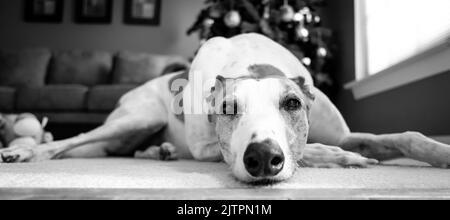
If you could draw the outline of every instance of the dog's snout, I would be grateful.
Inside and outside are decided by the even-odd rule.
[[[285,158],[283,153],[280,147],[276,144],[270,141],[265,141],[261,143],[253,143],[248,146],[246,151],[244,155],[244,163],[247,171],[254,177],[271,177],[275,176],[282,171],[284,166]]]

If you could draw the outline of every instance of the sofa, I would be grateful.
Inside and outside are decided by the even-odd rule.
[[[100,51],[69,50],[65,51],[51,51],[47,49],[26,49],[28,50],[12,51],[0,50],[0,113],[16,113],[29,112],[41,117],[46,116],[54,123],[98,124],[103,122],[111,111],[115,108],[119,99],[126,93],[152,79],[171,72],[183,70],[189,67],[189,61],[179,56],[158,55],[125,51],[115,53]]]

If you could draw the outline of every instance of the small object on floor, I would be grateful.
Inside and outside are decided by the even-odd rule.
[[[53,135],[50,133],[45,131],[45,127],[47,126],[48,122],[48,118],[44,118],[41,123],[35,115],[27,113],[23,114],[17,115],[0,115],[0,137],[1,143],[0,148],[7,147],[9,148],[21,146],[26,147],[31,146],[35,146],[53,141]]]
[[[164,143],[160,146],[152,146],[147,149],[148,150],[142,151],[137,151],[135,154],[135,158],[144,159],[148,159],[166,161],[173,161],[178,160],[178,157],[176,151],[176,147],[169,143]]]

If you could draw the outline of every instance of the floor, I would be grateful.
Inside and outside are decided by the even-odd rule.
[[[450,170],[436,169],[422,163],[405,159],[388,162],[383,165],[367,169],[302,169],[290,180],[284,183],[266,187],[252,187],[238,182],[231,176],[226,164],[204,163],[189,161],[165,162],[142,160],[114,158],[115,159],[75,160],[51,161],[32,164],[0,164],[0,199],[184,199],[216,199],[220,200],[249,199],[401,199],[450,199]]]

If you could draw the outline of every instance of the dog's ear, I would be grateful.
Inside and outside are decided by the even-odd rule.
[[[313,93],[312,90],[311,85],[306,84],[306,82],[305,78],[300,76],[301,77],[299,77],[292,79],[291,80],[295,82],[299,87],[301,90],[305,95],[308,98],[312,101],[314,101],[316,97]]]
[[[223,98],[225,85],[226,80],[227,79],[220,75],[216,77],[216,79],[215,86],[211,88],[210,94],[207,99],[208,105],[209,103],[209,108],[208,121],[211,123],[215,123],[216,121],[217,116],[216,111],[216,104],[218,104],[219,98]]]
[[[299,87],[307,99],[306,102],[306,107],[309,115],[309,113],[312,107],[313,103],[316,98],[316,97],[312,91],[312,86],[307,84],[305,78],[300,76],[300,77],[292,79],[291,80],[295,82]]]

